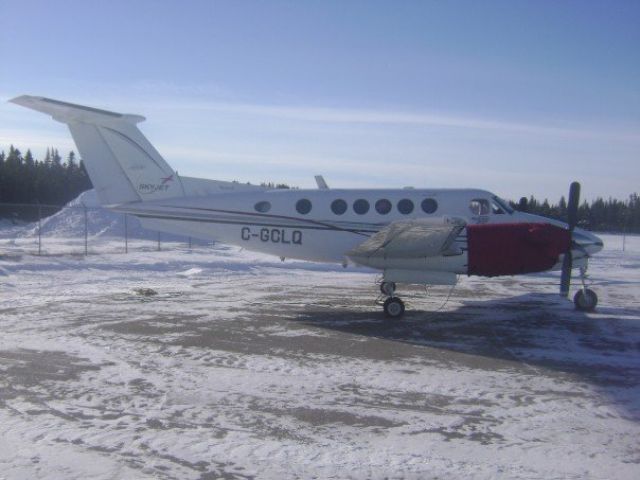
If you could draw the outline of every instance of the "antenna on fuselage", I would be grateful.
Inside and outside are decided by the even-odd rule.
[[[327,184],[322,175],[317,175],[314,177],[318,188],[323,190],[325,189],[329,189],[328,185]]]

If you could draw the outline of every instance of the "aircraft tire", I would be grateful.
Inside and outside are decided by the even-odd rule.
[[[574,304],[577,310],[581,311],[590,312],[594,311],[598,302],[598,299],[596,294],[593,290],[589,289],[581,289],[574,295]]]
[[[404,303],[400,298],[396,297],[390,297],[385,300],[383,306],[384,312],[386,317],[392,319],[400,319],[403,315],[405,311],[405,307]]]
[[[385,282],[383,281],[380,285],[380,290],[383,295],[392,296],[396,289],[396,285],[395,282]]]

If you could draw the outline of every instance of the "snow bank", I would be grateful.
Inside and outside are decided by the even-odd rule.
[[[112,212],[100,206],[94,189],[82,193],[76,198],[68,203],[63,209],[41,221],[42,235],[69,238],[83,238],[85,230],[85,208],[86,210],[88,235],[92,237],[125,237],[125,214]],[[158,232],[144,229],[138,220],[135,216],[127,215],[126,226],[128,237],[133,238],[155,240]],[[37,236],[38,232],[37,223],[32,223],[16,230],[16,237],[28,237]],[[162,241],[185,241],[187,237],[165,233],[162,233]]]

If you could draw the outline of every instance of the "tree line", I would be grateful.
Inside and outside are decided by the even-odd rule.
[[[20,150],[11,146],[8,153],[0,152],[0,204],[63,205],[75,198],[82,192],[93,187],[82,161],[77,159],[75,153],[71,150],[64,161],[56,148],[48,148],[44,160],[35,159],[30,149],[23,154]],[[20,206],[11,207],[4,205],[0,210],[0,217],[7,217],[16,220],[35,220],[38,215],[38,207]],[[44,210],[48,216],[58,210],[46,207]]]
[[[47,204],[62,206],[92,186],[82,161],[77,159],[74,152],[70,151],[64,161],[56,148],[48,148],[44,160],[36,160],[29,149],[24,155],[19,150],[11,146],[8,153],[0,152],[0,217],[6,217],[22,220],[35,220],[38,214],[36,207],[8,207],[1,204],[15,203],[36,205]],[[593,231],[628,232],[640,233],[640,196],[634,192],[626,200],[597,198],[589,202],[585,201],[579,206],[578,215],[580,226]],[[565,197],[561,197],[558,203],[552,204],[546,199],[541,202],[532,196],[521,198],[519,202],[510,202],[514,209],[567,221],[567,203]],[[268,182],[262,185],[271,188],[292,188],[287,185]],[[59,209],[47,209],[46,214],[53,213]]]
[[[621,232],[640,233],[640,197],[637,193],[633,193],[625,200],[621,200],[610,197],[606,199],[598,197],[590,202],[584,201],[578,206],[578,225],[588,230],[603,232]],[[546,198],[542,203],[532,196],[528,198],[522,197],[518,203],[510,202],[513,208],[517,210],[558,219],[566,222],[568,218],[567,211],[567,201],[563,195],[557,204],[551,204]]]

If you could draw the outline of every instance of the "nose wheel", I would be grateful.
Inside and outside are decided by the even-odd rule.
[[[382,298],[387,297],[382,304],[384,312],[386,317],[392,319],[398,319],[402,317],[405,311],[405,304],[399,297],[395,296],[396,284],[393,282],[386,282],[384,281],[380,283],[380,289],[382,296],[379,300]]]
[[[574,304],[577,310],[581,311],[590,312],[594,311],[598,301],[598,299],[596,294],[593,290],[586,288],[578,290],[574,297]]]
[[[587,272],[587,268],[583,267],[580,270],[580,276],[582,284],[582,288],[578,290],[574,297],[574,305],[577,310],[587,312],[591,312],[595,310],[598,302],[598,298],[595,292],[586,286]]]

